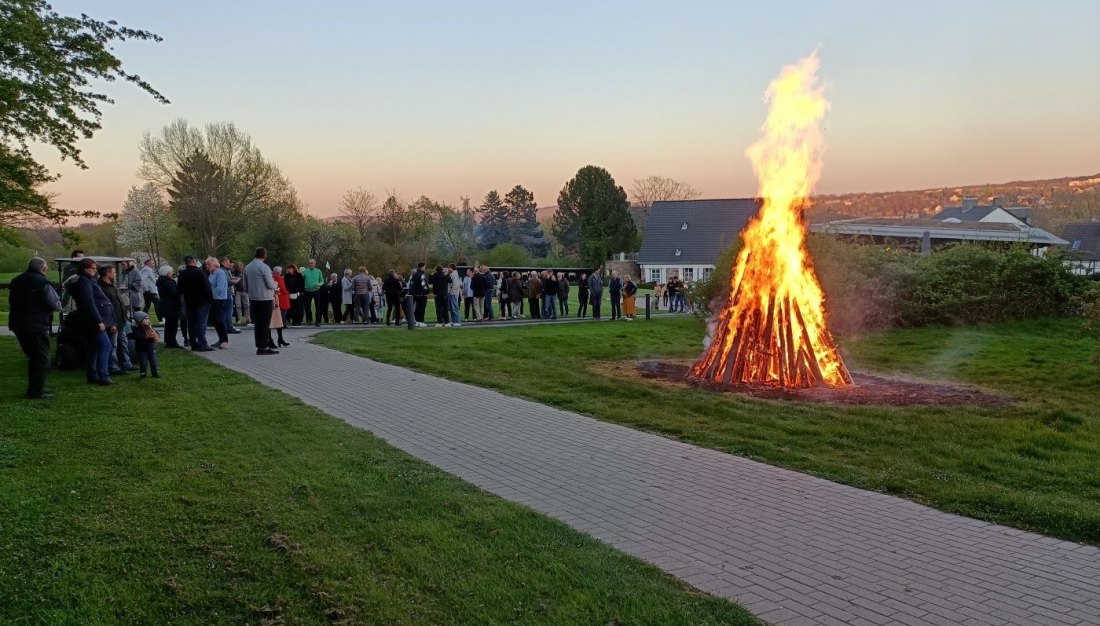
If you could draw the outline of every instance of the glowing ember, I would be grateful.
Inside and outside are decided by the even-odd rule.
[[[834,387],[852,384],[851,378],[826,327],[823,295],[804,245],[806,232],[802,209],[820,176],[824,142],[818,125],[829,106],[815,73],[820,65],[816,53],[792,66],[786,66],[764,94],[771,107],[760,139],[746,150],[758,178],[762,208],[740,235],[744,243],[733,272],[730,297],[724,309],[711,322],[713,338],[705,354],[692,366],[691,377],[723,383],[752,383],[794,387],[808,387],[822,384]]]

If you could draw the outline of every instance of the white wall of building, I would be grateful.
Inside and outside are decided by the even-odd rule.
[[[671,275],[676,275],[686,282],[698,281],[709,277],[714,269],[714,265],[682,265],[674,263],[666,264],[640,264],[642,274],[641,278],[642,282],[666,282]]]

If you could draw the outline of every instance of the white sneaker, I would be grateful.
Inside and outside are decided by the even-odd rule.
[[[452,327],[461,327],[462,324],[460,323],[454,323],[449,325]]]
[[[438,323],[434,325],[436,328],[440,328],[444,326],[443,324]]]

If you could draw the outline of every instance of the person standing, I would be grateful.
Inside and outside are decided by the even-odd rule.
[[[243,281],[247,286],[248,291],[247,296],[250,309],[251,319],[254,326],[254,344],[258,355],[267,355],[278,354],[278,351],[271,348],[270,325],[274,312],[277,283],[270,268],[266,264],[266,248],[258,247],[255,252],[254,258],[242,272]]]
[[[558,295],[558,302],[560,310],[560,314],[564,317],[569,316],[569,308],[568,304],[571,285],[567,277],[564,273],[558,272],[557,277],[559,286]]]
[[[556,276],[552,270],[544,272],[543,289],[543,310],[542,315],[543,319],[557,320],[557,300],[559,292],[559,283]]]
[[[236,262],[234,268],[233,273],[234,304],[233,302],[234,318],[238,324],[247,325],[251,324],[250,310],[249,287],[247,280],[244,275],[244,264],[240,262]]]
[[[204,266],[211,289],[212,296],[211,313],[210,318],[213,322],[218,339],[214,347],[221,349],[227,348],[229,344],[228,337],[228,331],[225,325],[225,307],[228,300],[228,282],[227,275],[219,266],[218,260],[212,256],[205,260]]]
[[[182,308],[177,284],[174,278],[174,269],[166,264],[159,269],[159,277],[156,284],[158,295],[157,315],[162,317],[162,321],[164,325],[164,340],[166,348],[182,348],[176,338],[180,315]]]
[[[130,356],[128,332],[127,330],[130,307],[129,301],[125,298],[115,285],[117,277],[117,271],[114,265],[106,265],[98,267],[98,285],[111,304],[114,317],[116,321],[116,332],[108,334],[113,348],[109,356],[109,364],[108,371],[111,375],[124,374],[134,369]]]
[[[300,327],[303,321],[303,312],[305,300],[304,278],[295,264],[288,264],[283,273],[283,278],[290,302],[287,326]]]
[[[425,270],[425,262],[419,262],[410,277],[408,288],[409,294],[413,296],[414,310],[410,313],[415,319],[416,326],[421,327],[426,326],[424,319],[429,293],[429,280]]]
[[[601,271],[600,268],[595,268],[588,279],[588,284],[592,309],[593,319],[597,321],[601,319],[601,308],[603,289],[602,279],[600,275]]]
[[[349,268],[344,270],[344,274],[340,281],[340,315],[339,322],[341,323],[350,321],[353,313],[354,297],[354,293],[353,275],[352,270]]]
[[[276,283],[275,295],[277,298],[278,314],[273,313],[272,320],[270,328],[277,328],[278,344],[270,340],[270,331],[268,335],[268,346],[273,350],[277,347],[289,347],[289,343],[284,341],[283,331],[291,317],[292,301],[289,296],[284,277],[283,270],[279,265],[272,269],[272,276]]]
[[[450,282],[448,291],[449,319],[452,327],[456,327],[461,326],[460,305],[460,299],[463,287],[463,281],[455,263],[448,264],[448,278]]]
[[[179,290],[183,296],[191,346],[191,350],[197,352],[214,350],[208,343],[206,338],[207,326],[211,307],[214,301],[210,282],[204,271],[198,265],[198,260],[189,254],[185,259],[185,268],[180,274],[178,282]]]
[[[66,324],[73,324],[75,329],[85,337],[85,356],[88,383],[106,386],[116,384],[109,376],[109,367],[112,344],[109,335],[119,331],[114,313],[114,307],[93,277],[97,274],[98,264],[91,258],[82,258],[79,264],[78,281],[71,286],[72,296],[77,308],[71,318],[66,317]]]
[[[234,297],[235,281],[232,270],[233,266],[229,257],[224,257],[220,259],[220,265],[216,271],[223,273],[226,285],[226,297],[222,302],[220,309],[222,326],[227,334],[240,334],[240,331],[234,327],[233,322]]]
[[[305,317],[305,323],[321,326],[321,290],[325,282],[324,274],[317,266],[316,259],[309,259],[307,268],[301,270],[301,276],[303,281],[300,307],[304,307]],[[314,315],[314,309],[316,309],[316,319]]]
[[[351,280],[353,295],[353,305],[352,322],[366,324],[368,320],[368,312],[371,306],[373,286],[365,266],[359,266],[359,272]]]
[[[611,274],[611,278],[608,285],[608,289],[610,297],[611,307],[611,322],[622,318],[621,306],[622,281],[619,277],[617,270],[612,270]]]
[[[508,298],[511,304],[511,319],[522,319],[523,315],[522,310],[523,299],[524,299],[521,277],[519,272],[513,271],[508,286]]]
[[[473,303],[475,321],[480,322],[486,321],[485,312],[485,306],[486,296],[489,290],[488,279],[483,271],[479,271],[471,276],[471,288]],[[487,266],[483,266],[484,270],[487,270]]]
[[[442,265],[437,265],[434,272],[430,278],[431,288],[435,303],[437,320],[436,327],[450,327],[449,317],[450,307],[448,301],[448,293],[450,286],[450,281]]]
[[[463,284],[464,314],[465,321],[477,320],[473,317],[473,300],[472,281],[474,273],[474,268],[468,268],[463,279]]]
[[[140,273],[133,262],[124,260],[121,264],[121,272],[116,271],[114,284],[119,291],[126,309],[128,319],[133,311],[143,310],[143,281]]]
[[[159,319],[163,317],[160,311],[159,304],[159,293],[156,284],[159,278],[154,259],[150,258],[145,260],[142,268],[140,269],[139,274],[142,280],[143,297],[144,303],[143,312],[148,313],[152,309]]]
[[[487,265],[482,265],[482,273],[486,282],[486,291],[484,297],[484,321],[491,321],[495,319],[493,307],[493,302],[497,288],[497,278]]]
[[[623,315],[627,321],[634,321],[636,313],[636,304],[637,284],[633,282],[629,275],[625,275],[623,281],[622,293],[623,301]]]
[[[531,271],[528,281],[528,308],[531,319],[541,319],[543,286],[536,272]]]
[[[37,256],[29,261],[27,270],[13,279],[9,286],[9,328],[15,334],[20,347],[28,360],[28,378],[27,397],[33,399],[48,399],[54,395],[44,387],[50,367],[50,341],[49,334],[53,321],[53,312],[61,309],[59,296],[47,277],[47,261]]]
[[[393,325],[398,327],[401,323],[403,317],[402,312],[403,310],[401,294],[403,289],[403,283],[396,270],[389,270],[387,278],[383,282],[382,289],[386,300],[385,323],[389,327],[392,314],[394,320]]]
[[[587,274],[581,273],[578,283],[578,312],[577,317],[582,318],[586,317],[590,297],[588,283],[588,278]]]

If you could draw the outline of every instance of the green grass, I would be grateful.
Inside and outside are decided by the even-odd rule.
[[[0,340],[0,624],[599,624],[755,624],[738,605],[697,591],[656,569],[526,508],[486,494],[292,398],[186,353],[168,351],[161,362],[165,379],[140,381],[131,374],[110,389],[86,386],[81,372],[52,372],[50,382],[58,397],[46,402],[24,401],[24,361],[12,337]]]
[[[1100,409],[1100,380],[1087,358],[1096,341],[1082,334],[1079,320],[1043,320],[969,329],[931,328],[875,334],[843,341],[852,370],[907,374],[925,378],[966,383],[1019,399],[1003,407],[853,407],[764,400],[657,385],[608,374],[617,362],[629,370],[639,359],[696,357],[701,349],[702,330],[693,320],[681,318],[632,323],[578,324],[450,332],[378,333],[327,333],[316,338],[319,343],[371,358],[494,389],[580,413],[864,488],[894,494],[948,511],[1073,540],[1100,544]]]

